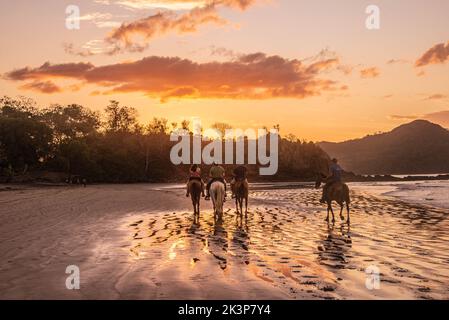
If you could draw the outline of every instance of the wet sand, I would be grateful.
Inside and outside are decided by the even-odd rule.
[[[334,224],[325,222],[325,207],[319,203],[320,192],[311,188],[256,190],[250,193],[250,211],[247,218],[237,219],[233,205],[228,200],[223,223],[214,223],[209,203],[203,202],[203,211],[198,221],[194,220],[189,201],[181,190],[160,185],[110,185],[105,186],[42,188],[21,188],[0,192],[0,299],[53,299],[449,299],[449,231],[448,210],[409,204],[398,200],[375,196],[359,191],[352,192],[353,203],[351,226],[339,220]],[[81,272],[81,290],[70,291],[65,286],[67,265],[78,265]],[[367,277],[365,269],[371,265],[380,269],[380,290],[368,290],[365,284]]]

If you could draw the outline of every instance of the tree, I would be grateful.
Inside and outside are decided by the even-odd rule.
[[[100,120],[98,114],[87,109],[82,106],[76,104],[72,104],[67,106],[55,105],[48,109],[44,110],[43,117],[44,121],[51,127],[55,139],[57,143],[61,143],[64,139],[73,139],[85,137],[96,132],[100,125]]]
[[[5,97],[0,98],[0,105],[1,115],[5,117],[20,118],[29,118],[39,116],[39,113],[34,100],[21,96],[15,99],[7,96],[3,96]]]
[[[154,117],[152,121],[148,124],[147,128],[147,132],[151,135],[152,134],[166,134],[168,131],[168,120],[164,118],[160,118]]]
[[[118,101],[111,100],[109,105],[105,108],[106,118],[106,122],[105,126],[107,131],[118,132],[130,132],[132,128],[136,126],[137,122],[137,111],[136,109],[124,106],[122,107],[120,106]]]
[[[232,129],[232,126],[226,123],[218,122],[217,122],[213,124],[212,123],[211,128],[219,131],[221,135],[221,137],[224,137],[226,132],[226,130],[228,130]]]
[[[48,155],[52,138],[52,134],[51,130],[46,124],[41,122],[34,118],[6,117],[2,115],[0,118],[0,149],[6,163],[14,168],[26,170],[28,166],[37,164],[45,159]]]

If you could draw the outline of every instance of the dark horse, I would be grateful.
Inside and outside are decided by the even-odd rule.
[[[248,197],[249,189],[248,182],[245,180],[236,180],[233,186],[233,191],[235,196],[235,200],[237,213],[243,215],[243,201],[245,201],[245,216],[248,212]]]
[[[340,182],[336,182],[330,185],[325,195],[325,199],[327,204],[327,216],[326,221],[329,221],[329,212],[333,213],[332,214],[332,221],[335,222],[334,212],[332,206],[332,202],[335,201],[341,206],[340,215],[341,220],[344,220],[343,212],[344,204],[346,204],[347,214],[347,223],[350,224],[350,204],[351,202],[349,192],[349,187],[344,183]],[[322,174],[318,174],[316,183],[315,187],[318,189],[321,185],[324,177]]]
[[[193,179],[189,182],[190,186],[190,193],[194,211],[195,216],[200,214],[200,205],[201,195],[203,191],[201,181],[196,179]]]

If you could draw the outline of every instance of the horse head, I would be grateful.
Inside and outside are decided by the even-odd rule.
[[[316,176],[315,187],[316,189],[320,188],[321,184],[322,184],[323,180],[325,177],[322,173],[317,173]]]

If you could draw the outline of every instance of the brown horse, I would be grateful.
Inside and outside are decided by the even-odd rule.
[[[244,180],[240,181],[236,180],[233,184],[233,191],[235,196],[235,200],[237,213],[243,215],[243,201],[245,201],[245,215],[247,215],[248,211],[248,198],[249,188],[247,180]]]
[[[191,180],[189,183],[190,193],[194,211],[195,216],[200,214],[200,205],[201,195],[203,191],[201,181],[197,180]]]
[[[329,221],[329,212],[333,213],[332,214],[332,221],[335,222],[335,218],[334,213],[332,206],[332,202],[335,201],[339,204],[341,208],[340,213],[340,217],[343,222],[344,218],[343,214],[344,204],[346,204],[347,214],[347,223],[350,224],[350,204],[351,202],[349,192],[349,187],[344,183],[340,182],[336,182],[331,184],[328,189],[326,193],[325,198],[327,205],[327,217],[324,221]],[[323,176],[322,175],[318,175],[315,187],[318,188],[322,185]]]

